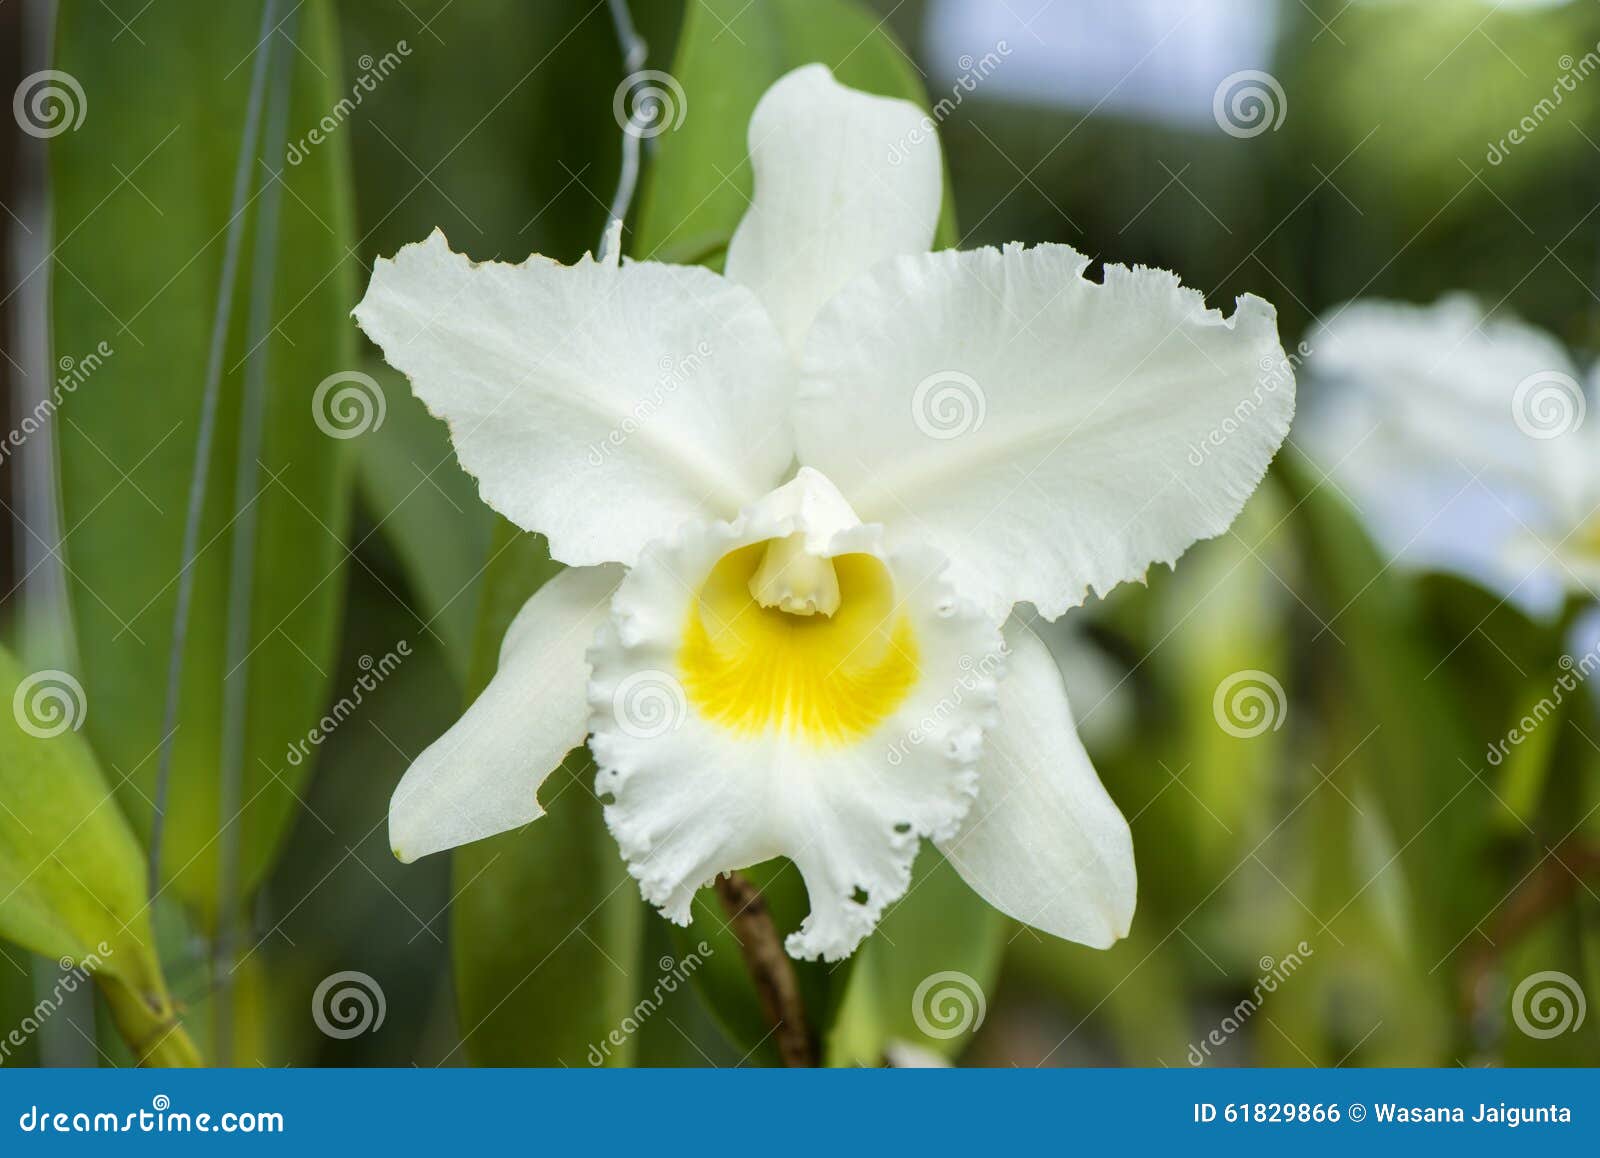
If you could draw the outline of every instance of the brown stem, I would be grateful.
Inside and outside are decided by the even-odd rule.
[[[764,1009],[775,1028],[775,1042],[785,1066],[805,1067],[818,1065],[805,1016],[803,1004],[792,962],[784,952],[782,940],[761,892],[737,871],[717,878],[714,887],[731,924]]]
[[[1463,1007],[1470,1013],[1482,998],[1484,982],[1503,946],[1518,939],[1571,899],[1587,876],[1600,875],[1600,848],[1574,839],[1565,842],[1552,851],[1551,855],[1506,901],[1487,932],[1488,941],[1471,954],[1463,969],[1460,982]]]

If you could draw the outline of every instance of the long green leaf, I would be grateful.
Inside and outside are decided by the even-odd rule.
[[[0,935],[44,956],[75,964],[93,975],[105,993],[119,1027],[137,1056],[161,1064],[194,1064],[197,1059],[177,1020],[156,953],[140,846],[116,805],[86,741],[78,731],[93,708],[71,674],[58,671],[24,673],[9,653],[0,648],[0,691],[11,708],[0,717]]]
[[[453,947],[463,1043],[471,1059],[492,1065],[628,1064],[636,1043],[622,1028],[642,984],[639,963],[642,903],[603,821],[593,790],[594,770],[586,751],[579,750],[543,784],[539,796],[548,813],[527,828],[463,847],[454,854]],[[503,634],[523,602],[557,570],[542,537],[518,531],[502,520],[498,525],[486,576],[471,695],[475,696],[490,678]]]
[[[57,250],[54,304],[56,352],[76,362],[58,414],[64,512],[86,692],[93,705],[88,736],[118,781],[118,799],[142,833],[149,830],[187,499],[209,336],[259,13],[254,5],[226,5],[200,18],[180,7],[114,3],[120,20],[135,20],[146,45],[131,53],[100,4],[68,0],[60,12],[58,66],[82,82],[90,107],[81,127],[54,139],[52,161]],[[348,498],[343,441],[323,432],[335,424],[312,409],[319,382],[352,368],[350,214],[344,134],[334,132],[285,171],[266,358],[267,387],[256,518],[241,805],[236,817],[221,817],[218,772],[225,681],[224,628],[229,590],[239,403],[248,351],[244,311],[236,309],[229,335],[208,492],[204,507],[173,749],[170,805],[162,851],[163,878],[210,923],[217,907],[219,832],[237,825],[240,888],[246,893],[258,883],[280,841],[308,766],[285,758],[321,716],[340,606]],[[338,55],[328,5],[314,0],[301,11],[288,120],[291,140],[330,114],[340,97]],[[247,301],[249,268],[236,288]],[[257,163],[257,198],[268,168]]]

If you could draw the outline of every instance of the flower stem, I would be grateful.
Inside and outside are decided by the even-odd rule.
[[[103,976],[97,978],[113,1019],[122,1035],[134,1052],[141,1067],[190,1068],[202,1065],[198,1051],[181,1024],[177,1011],[165,994],[147,996],[119,978]]]
[[[739,873],[732,872],[717,878],[714,887],[728,917],[763,1007],[774,1026],[774,1035],[779,1054],[786,1066],[805,1067],[818,1065],[794,968],[783,948],[782,940],[761,892]]]
[[[1525,877],[1523,883],[1501,902],[1495,920],[1488,922],[1487,941],[1470,954],[1461,971],[1459,985],[1461,1007],[1469,1020],[1477,1013],[1485,999],[1486,981],[1505,949],[1570,900],[1590,877],[1600,876],[1600,847],[1570,837],[1555,848],[1537,870]]]

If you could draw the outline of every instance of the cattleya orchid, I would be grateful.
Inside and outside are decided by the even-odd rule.
[[[1049,619],[1226,529],[1260,481],[1290,422],[1293,388],[1261,395],[1257,377],[1285,366],[1271,306],[1247,295],[1226,320],[1168,272],[1107,266],[1099,283],[1084,276],[1090,260],[1063,244],[929,253],[942,198],[942,155],[924,113],[912,105],[847,89],[816,64],[782,77],[761,99],[748,126],[755,195],[728,248],[724,271],[618,258],[614,230],[600,260],[473,264],[438,233],[377,264],[356,319],[439,418],[486,502],[521,527],[543,533],[564,570],[530,598],[505,635],[496,676],[458,723],[414,761],[391,801],[391,845],[404,861],[523,825],[543,815],[536,793],[545,775],[588,736],[607,824],[645,898],[685,924],[695,890],[721,874],[783,855],[802,873],[812,910],[786,944],[797,958],[848,956],[907,887],[920,841],[930,837],[981,897],[1015,918],[1062,937],[1104,948],[1128,931],[1137,892],[1130,830],[1089,764],[1052,656],[1011,611],[1025,601]],[[1197,467],[1187,450],[1209,437],[1208,453]]]
[[[1315,385],[1297,429],[1300,446],[1350,499],[1381,549],[1405,567],[1453,573],[1479,583],[1533,617],[1550,618],[1573,596],[1592,601],[1600,583],[1600,427],[1584,420],[1589,403],[1582,372],[1553,335],[1511,318],[1490,319],[1475,299],[1454,293],[1427,307],[1370,299],[1339,306],[1311,332],[1306,368]]]

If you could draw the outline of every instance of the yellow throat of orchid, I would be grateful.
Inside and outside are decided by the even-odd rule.
[[[896,606],[893,579],[882,562],[869,554],[848,554],[829,559],[805,553],[802,535],[737,548],[718,561],[690,608],[679,659],[687,696],[703,716],[739,735],[785,734],[822,746],[850,743],[870,733],[900,705],[916,682],[919,666],[917,642],[909,617]]]

